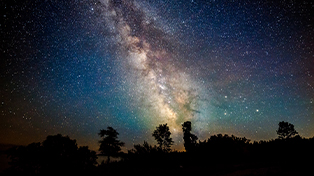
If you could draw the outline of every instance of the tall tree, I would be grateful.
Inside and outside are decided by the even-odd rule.
[[[294,129],[294,125],[287,122],[281,121],[283,122],[279,122],[278,126],[279,126],[277,131],[276,131],[278,135],[279,138],[282,139],[286,139],[292,137],[297,134],[299,133]]]
[[[196,144],[196,140],[199,138],[193,134],[191,134],[192,127],[191,126],[191,122],[189,121],[187,121],[182,124],[183,133],[184,145],[184,146],[187,152],[190,152],[195,148]]]
[[[171,132],[169,130],[169,126],[168,128],[167,124],[160,124],[153,133],[152,136],[154,137],[158,144],[160,149],[163,151],[167,152],[171,150],[170,148],[174,141],[170,138]]]
[[[120,142],[118,139],[118,137],[119,133],[114,129],[111,127],[107,127],[107,130],[102,129],[98,135],[103,139],[99,141],[100,145],[99,151],[104,155],[107,155],[108,157],[107,163],[109,163],[110,159],[110,156],[117,156],[120,151],[121,151],[121,147],[124,146],[124,142]]]

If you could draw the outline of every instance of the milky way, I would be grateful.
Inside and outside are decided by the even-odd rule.
[[[173,149],[183,150],[181,124],[188,120],[192,122],[192,132],[202,140],[220,132],[248,138],[252,140],[267,140],[276,138],[276,130],[280,121],[287,121],[293,124],[302,137],[312,137],[314,133],[314,111],[313,107],[314,95],[314,52],[313,1],[275,1],[197,1],[140,0],[46,1],[14,1],[6,0],[1,2],[1,15],[4,20],[0,23],[1,31],[1,94],[0,143],[23,144],[43,141],[47,135],[61,133],[77,140],[79,145],[88,145],[97,151],[99,138],[96,133],[110,125],[120,133],[119,138],[126,143],[125,150],[145,141],[152,145],[156,144],[152,136],[153,129],[160,124],[168,124],[174,140]]]
[[[132,96],[133,103],[137,106],[138,114],[147,129],[151,129],[159,124],[167,123],[170,127],[172,134],[181,134],[182,123],[187,120],[196,122],[197,126],[201,126],[200,122],[201,117],[201,107],[206,101],[206,95],[202,95],[200,83],[194,80],[190,75],[190,71],[181,68],[187,68],[179,62],[186,57],[178,54],[177,48],[179,47],[174,38],[164,32],[162,27],[155,24],[153,17],[149,17],[141,8],[140,6],[131,1],[112,2],[104,1],[100,7],[107,25],[113,34],[118,46],[119,53],[116,57],[121,59],[124,69],[129,68],[123,77],[128,83],[131,88],[129,92]],[[209,119],[202,123],[202,127],[208,125]]]

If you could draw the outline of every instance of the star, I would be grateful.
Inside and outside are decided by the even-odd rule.
[[[182,124],[186,121],[191,121],[194,133],[202,140],[219,133],[237,134],[253,140],[270,139],[276,137],[275,127],[278,121],[293,121],[304,137],[312,137],[314,124],[313,115],[313,50],[312,1],[306,1],[292,5],[287,2],[276,1],[265,3],[261,0],[248,3],[238,0],[234,2],[216,1],[199,1],[191,0],[189,4],[178,1],[123,0],[117,1],[105,0],[97,2],[81,1],[42,1],[28,2],[3,0],[3,22],[1,22],[1,63],[0,143],[26,144],[36,141],[40,141],[48,135],[60,133],[75,137],[80,145],[90,145],[92,149],[97,150],[98,146],[97,130],[111,126],[119,131],[121,139],[129,149],[145,140],[154,145],[151,133],[158,125],[168,123],[174,142],[182,140]],[[176,149],[182,149],[184,145],[178,144]]]

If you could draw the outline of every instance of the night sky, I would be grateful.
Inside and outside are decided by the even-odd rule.
[[[77,140],[78,145],[87,145],[94,150],[98,150],[99,130],[112,126],[120,133],[119,139],[127,144],[122,150],[132,149],[133,144],[141,144],[146,140],[150,144],[156,144],[152,135],[153,130],[160,124],[168,123],[174,142],[173,149],[183,150],[182,128],[181,124],[188,120],[192,122],[192,132],[202,140],[219,133],[245,137],[254,141],[275,139],[279,121],[287,121],[293,124],[302,137],[314,137],[314,2],[293,0],[286,1],[212,0],[203,1],[195,0],[102,0],[98,1],[78,0],[2,0],[0,30],[1,34],[0,101],[0,143],[17,144],[26,144],[43,141],[48,135],[63,134]]]

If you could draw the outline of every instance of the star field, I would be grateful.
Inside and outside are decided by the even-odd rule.
[[[312,1],[197,1],[169,1],[165,0],[155,1],[150,0],[136,1],[114,0],[72,1],[1,1],[1,58],[0,143],[25,144],[42,141],[48,135],[61,133],[77,140],[79,145],[87,145],[97,151],[98,131],[110,125],[120,133],[119,139],[126,143],[126,149],[131,149],[133,145],[147,141],[154,145],[152,131],[160,124],[168,123],[174,142],[174,149],[183,149],[181,124],[188,120],[192,122],[193,132],[202,140],[218,133],[232,134],[254,140],[267,140],[276,138],[276,131],[279,121],[287,121],[294,124],[300,135],[304,137],[314,137],[314,111],[313,107],[314,95],[314,26],[314,5]]]

